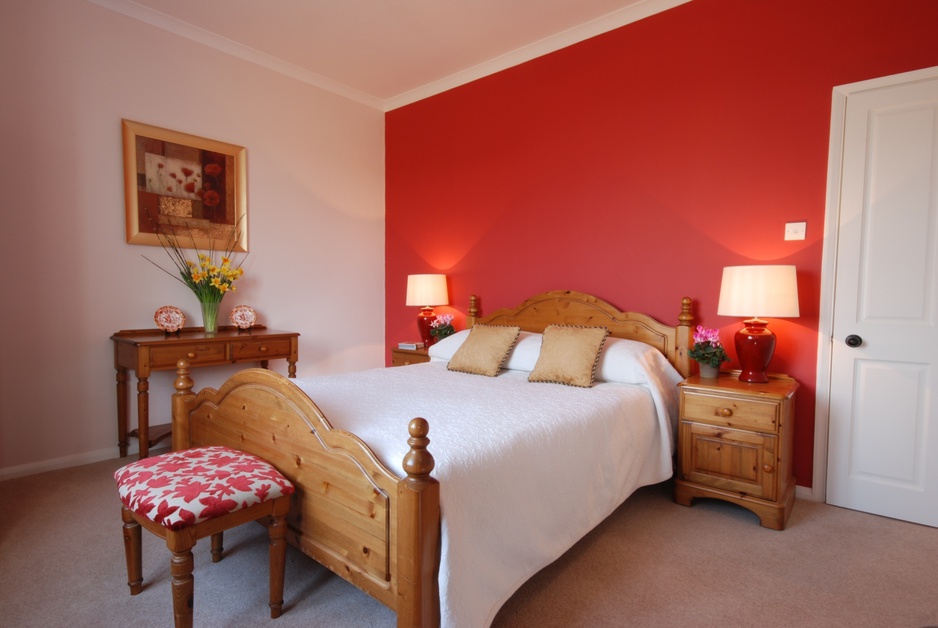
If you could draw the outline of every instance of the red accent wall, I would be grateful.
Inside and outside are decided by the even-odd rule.
[[[729,345],[740,321],[715,315],[723,266],[762,263],[796,264],[798,271],[801,318],[771,321],[779,342],[770,370],[789,373],[802,382],[796,405],[795,470],[799,485],[812,486],[818,314],[832,87],[938,64],[938,2],[919,0],[699,0],[391,112],[386,116],[386,339],[389,344],[416,337],[416,309],[403,306],[407,274],[444,271],[450,278],[451,307],[461,329],[469,294],[479,294],[483,313],[514,304],[532,294],[556,288],[590,292],[621,308],[647,312],[674,325],[682,296],[693,297],[699,323],[718,328]],[[807,240],[783,241],[785,222],[807,221]]]

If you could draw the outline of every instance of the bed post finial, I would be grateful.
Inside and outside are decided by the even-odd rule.
[[[430,441],[428,437],[429,425],[425,419],[417,417],[411,420],[408,426],[410,451],[406,454],[403,460],[403,468],[410,478],[425,479],[432,471],[435,465],[434,458],[426,448]]]
[[[190,377],[189,364],[188,360],[184,359],[180,359],[177,363],[177,377],[174,382],[173,387],[177,392],[173,395],[183,395],[191,393],[194,383]]]
[[[478,301],[477,295],[470,295],[469,300],[470,305],[467,314],[467,328],[471,328],[474,325],[479,314]]]
[[[678,318],[680,325],[692,326],[694,322],[694,316],[692,312],[692,299],[689,297],[683,297],[681,303],[681,312]]]

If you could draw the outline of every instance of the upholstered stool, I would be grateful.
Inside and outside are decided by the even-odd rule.
[[[218,562],[222,556],[223,531],[244,523],[269,517],[270,616],[275,619],[282,613],[285,560],[285,520],[294,486],[265,460],[230,448],[213,446],[178,451],[140,460],[122,467],[115,474],[122,506],[123,533],[130,591],[133,596],[142,590],[141,526],[164,539],[172,554],[171,563],[173,604],[176,627],[192,627],[194,582],[192,548],[200,538],[212,536],[212,562]]]

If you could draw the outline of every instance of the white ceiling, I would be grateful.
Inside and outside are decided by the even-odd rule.
[[[393,109],[690,1],[678,0],[88,0],[96,4],[382,110]]]

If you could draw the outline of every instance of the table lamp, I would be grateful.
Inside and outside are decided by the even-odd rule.
[[[422,308],[417,319],[418,330],[425,347],[429,347],[433,343],[433,338],[430,332],[432,323],[435,318],[433,306],[448,304],[448,294],[445,274],[417,274],[408,276],[407,284],[406,301],[406,306],[418,306]]]
[[[766,326],[768,322],[759,316],[779,318],[800,316],[797,290],[796,269],[794,265],[754,265],[724,267],[717,314],[723,316],[745,316],[752,317],[744,321],[744,326],[736,333],[734,338],[737,355],[741,366],[740,381],[754,383],[764,383],[768,381],[766,371],[775,349],[776,337]]]

